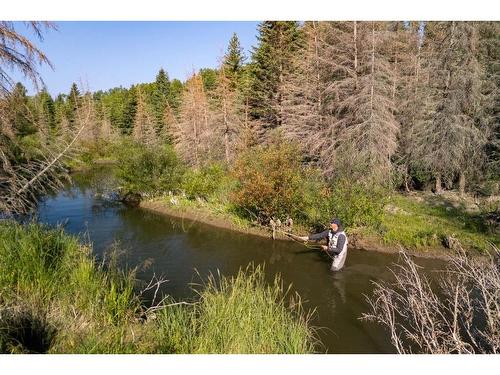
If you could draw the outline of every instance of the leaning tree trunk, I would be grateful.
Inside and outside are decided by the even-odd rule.
[[[436,176],[435,185],[435,193],[441,193],[442,191],[442,187],[441,176],[439,175]]]
[[[464,196],[465,192],[465,187],[466,181],[464,172],[460,172],[459,177],[459,192],[460,196]]]

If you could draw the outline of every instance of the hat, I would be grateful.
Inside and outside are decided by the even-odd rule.
[[[335,224],[340,227],[341,225],[341,223],[339,219],[337,218],[333,218],[330,222],[330,224]]]

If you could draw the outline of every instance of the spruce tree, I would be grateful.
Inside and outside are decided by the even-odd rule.
[[[169,100],[168,100],[173,111],[175,115],[179,115],[179,110],[181,103],[181,98],[184,90],[184,86],[182,82],[178,79],[173,79],[170,86],[170,91]]]
[[[232,91],[238,87],[244,63],[246,59],[239,41],[237,34],[233,32],[233,35],[230,40],[227,51],[224,57],[223,64],[224,71],[225,76],[229,79]]]
[[[152,95],[152,101],[156,126],[157,130],[160,131],[164,126],[164,115],[165,107],[167,103],[170,96],[170,81],[168,76],[162,67],[156,77],[156,78]]]
[[[81,95],[76,83],[73,83],[70,90],[67,101],[67,107],[66,116],[69,122],[70,129],[74,129],[76,119],[76,115],[80,101]]]
[[[254,48],[251,65],[252,69],[252,78],[250,102],[251,112],[253,118],[262,122],[264,132],[270,128],[274,128],[281,125],[283,114],[282,103],[283,99],[282,86],[284,82],[284,78],[290,67],[291,61],[300,45],[301,39],[301,35],[298,22],[290,21],[263,21],[258,28],[258,46]]]
[[[50,130],[54,130],[56,125],[55,120],[55,106],[54,101],[51,96],[45,88],[40,95],[40,101],[41,105],[42,115]]]
[[[137,87],[133,86],[126,92],[126,96],[122,99],[124,104],[121,114],[121,120],[119,124],[122,133],[128,135],[132,133],[134,125],[134,121],[137,108]]]
[[[8,122],[10,123],[15,135],[21,137],[35,133],[36,129],[33,123],[34,119],[30,111],[26,89],[19,81],[15,86],[11,94],[8,98],[7,111]]]

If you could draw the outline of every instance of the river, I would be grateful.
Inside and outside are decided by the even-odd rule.
[[[318,352],[339,353],[394,353],[388,337],[380,325],[359,320],[362,313],[369,309],[364,295],[370,295],[373,289],[373,281],[389,280],[391,276],[388,266],[397,261],[399,256],[350,248],[344,269],[337,273],[330,272],[328,258],[321,254],[295,242],[277,241],[218,228],[205,224],[157,214],[138,208],[130,208],[101,198],[102,191],[108,191],[114,184],[109,167],[102,167],[89,172],[75,174],[72,185],[51,196],[46,197],[39,207],[38,216],[40,221],[52,225],[62,224],[67,232],[80,235],[83,241],[91,241],[96,258],[101,258],[114,245],[124,251],[121,260],[123,266],[132,267],[149,263],[138,272],[138,279],[149,281],[153,275],[162,275],[169,281],[163,285],[162,292],[170,294],[177,300],[186,300],[194,297],[191,283],[197,283],[210,272],[220,272],[225,275],[233,275],[250,263],[265,265],[266,277],[272,280],[276,274],[280,274],[286,286],[292,283],[292,291],[300,293],[306,309],[315,309],[312,325],[319,327],[319,337],[322,343],[318,348]],[[435,268],[440,262],[430,259],[418,259],[419,264],[430,269]]]

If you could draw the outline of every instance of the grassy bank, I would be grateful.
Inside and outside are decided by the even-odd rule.
[[[118,269],[112,255],[109,262],[98,264],[92,256],[90,247],[81,245],[76,238],[65,234],[61,229],[49,229],[36,224],[21,225],[3,221],[0,225],[0,352],[7,353],[224,353],[305,353],[313,351],[314,333],[299,303],[291,307],[284,301],[285,294],[279,282],[269,286],[264,283],[263,270],[258,267],[241,271],[235,278],[211,277],[198,291],[199,299],[191,304],[177,304],[173,301],[163,303],[154,312],[145,308],[137,292],[139,288],[133,271],[126,272]]]
[[[456,194],[438,195],[430,193],[414,193],[410,195],[394,194],[387,199],[379,225],[347,227],[347,231],[352,235],[351,243],[367,250],[398,251],[401,245],[414,254],[428,255],[430,252],[437,256],[445,254],[448,250],[446,246],[447,238],[452,237],[458,239],[464,247],[478,253],[483,253],[491,249],[491,244],[500,245],[500,239],[494,228],[488,226],[484,216],[493,209],[480,203],[472,213],[468,208],[466,199],[460,199]],[[245,233],[267,237],[271,236],[271,229],[239,214],[238,210],[227,201],[215,200],[191,199],[181,194],[150,199],[141,204],[145,208],[157,212],[201,222]],[[293,232],[300,235],[314,229],[300,223],[294,227]],[[283,239],[287,237],[277,235]]]

